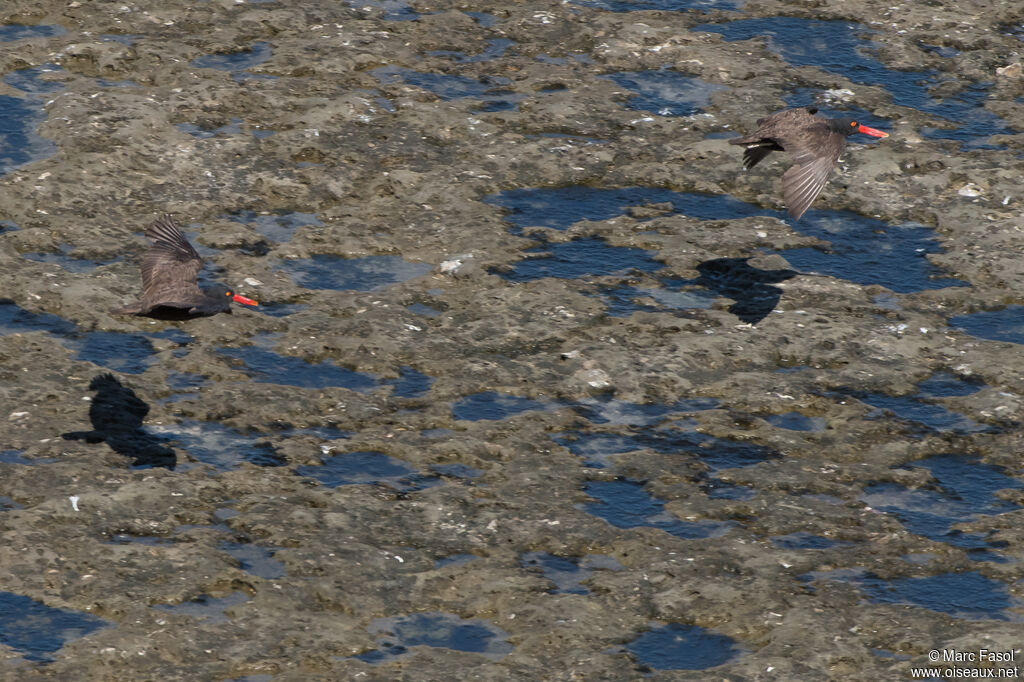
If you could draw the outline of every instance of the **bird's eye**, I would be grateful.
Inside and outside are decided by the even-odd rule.
[[[225,293],[225,296],[229,297],[232,296],[232,293],[229,291]]]
[[[855,121],[853,122],[851,122],[850,126],[853,127],[857,127],[858,123]]]

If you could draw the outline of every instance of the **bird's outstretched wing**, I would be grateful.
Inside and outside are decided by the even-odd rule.
[[[203,296],[197,284],[197,277],[203,263],[202,259],[178,228],[171,216],[165,215],[153,222],[146,231],[146,236],[154,241],[143,257],[141,266],[143,285],[142,312],[160,305],[180,307],[193,305],[192,301]],[[183,306],[174,306],[179,302]]]
[[[820,193],[832,174],[839,157],[845,146],[845,137],[833,134],[823,125],[816,126],[804,131],[799,141],[789,136],[777,138],[777,142],[793,159],[794,165],[787,169],[783,175],[782,182],[783,196],[788,211],[795,221],[802,216]]]

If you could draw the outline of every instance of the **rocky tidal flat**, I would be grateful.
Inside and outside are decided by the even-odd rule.
[[[8,0],[0,9],[0,680],[905,680],[935,652],[1010,652],[1016,659],[947,659],[944,667],[1008,667],[1020,662],[1024,613],[1024,320],[1024,90],[1021,10],[1013,3],[782,2],[778,0],[422,2]],[[884,141],[851,138],[835,176],[799,222],[782,205],[783,153],[743,172],[741,148],[727,144],[774,110],[809,105],[890,133]],[[181,322],[110,314],[138,297],[146,225],[169,212],[207,263],[201,282],[222,281],[260,306]]]

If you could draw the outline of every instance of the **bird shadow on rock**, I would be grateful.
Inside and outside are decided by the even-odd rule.
[[[162,467],[173,470],[176,465],[176,456],[173,450],[165,445],[161,438],[150,433],[143,427],[143,421],[149,411],[149,406],[129,388],[121,384],[119,380],[110,373],[96,375],[88,388],[97,392],[90,405],[89,415],[93,431],[68,432],[61,435],[65,440],[84,440],[89,443],[105,442],[114,451],[133,460],[133,466],[143,468]]]
[[[188,321],[202,317],[208,316],[208,313],[192,313],[188,308],[179,308],[168,306],[159,306],[148,312],[139,316],[162,321]],[[231,310],[222,311],[230,314]]]
[[[717,294],[736,301],[727,309],[745,323],[756,324],[766,317],[777,305],[783,290],[772,285],[789,279],[801,273],[792,269],[763,270],[750,265],[748,258],[720,258],[704,261],[697,265],[699,277],[689,282],[706,288]]]

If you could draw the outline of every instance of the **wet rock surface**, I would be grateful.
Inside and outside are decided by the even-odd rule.
[[[1021,97],[1019,17],[1009,5],[848,2],[817,6],[760,0],[698,9],[622,11],[628,3],[236,3],[12,2],[0,14],[5,24],[55,27],[0,34],[1,95],[40,112],[33,160],[0,176],[0,362],[3,433],[0,461],[0,591],[89,618],[45,646],[9,636],[19,621],[0,619],[0,676],[9,679],[708,679],[884,679],[906,675],[934,649],[1010,651],[1019,644],[1024,549],[1019,424],[1024,391],[1024,346],[1011,334],[977,332],[963,317],[1021,303]],[[893,136],[878,144],[854,145],[802,224],[784,220],[779,184],[784,158],[741,172],[740,150],[724,141],[809,92],[822,106],[863,111]],[[112,316],[106,311],[136,297],[145,225],[162,212],[174,213],[207,261],[207,274],[260,301],[260,309],[178,323]],[[885,69],[926,73],[928,96],[910,103],[860,72],[801,62],[778,39],[738,39],[696,26],[782,16],[837,23]],[[150,467],[96,439],[64,440],[62,432],[90,432],[90,382],[109,371],[149,412],[130,434],[175,457]],[[798,255],[842,253],[845,226],[861,218],[878,221],[855,240],[878,238],[878,251],[927,229],[930,241],[880,269],[913,271],[913,286],[854,277],[855,269],[796,268]],[[671,189],[674,198],[627,195],[603,214],[588,213],[589,203],[530,206],[501,199],[508,190],[575,187]],[[935,137],[962,128],[974,118],[999,117],[996,133]],[[564,591],[537,563],[586,568]],[[928,104],[955,100],[973,83],[985,86],[971,110]],[[733,195],[718,215],[697,210],[696,196]],[[989,482],[963,490],[952,483],[975,475]],[[665,95],[668,112],[643,109]],[[672,640],[693,651],[671,656]]]

